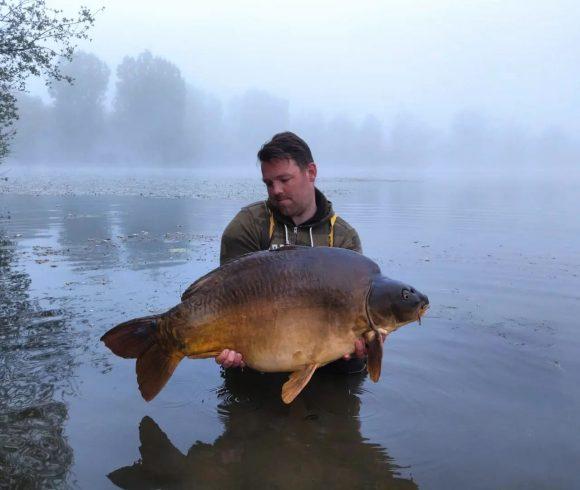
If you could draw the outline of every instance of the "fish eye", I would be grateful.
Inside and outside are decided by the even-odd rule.
[[[404,300],[407,300],[409,298],[410,292],[408,289],[404,288],[402,291],[401,295]]]

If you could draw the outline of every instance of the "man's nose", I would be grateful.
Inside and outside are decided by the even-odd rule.
[[[271,187],[271,193],[274,195],[278,195],[282,194],[282,187],[281,183],[278,183],[274,182]]]

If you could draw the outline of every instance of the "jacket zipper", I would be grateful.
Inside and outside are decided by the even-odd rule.
[[[294,226],[294,245],[297,245],[297,239],[298,227],[296,226]]]

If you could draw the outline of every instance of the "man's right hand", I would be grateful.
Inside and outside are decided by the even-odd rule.
[[[224,368],[236,367],[235,368],[241,367],[241,368],[245,367],[245,363],[242,358],[241,354],[233,350],[228,349],[224,349],[215,359],[217,364],[218,364]]]

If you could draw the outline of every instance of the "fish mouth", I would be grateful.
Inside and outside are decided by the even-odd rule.
[[[421,317],[426,313],[430,306],[429,304],[424,304],[419,308],[418,313],[417,320],[420,326],[422,324],[421,321]]]

